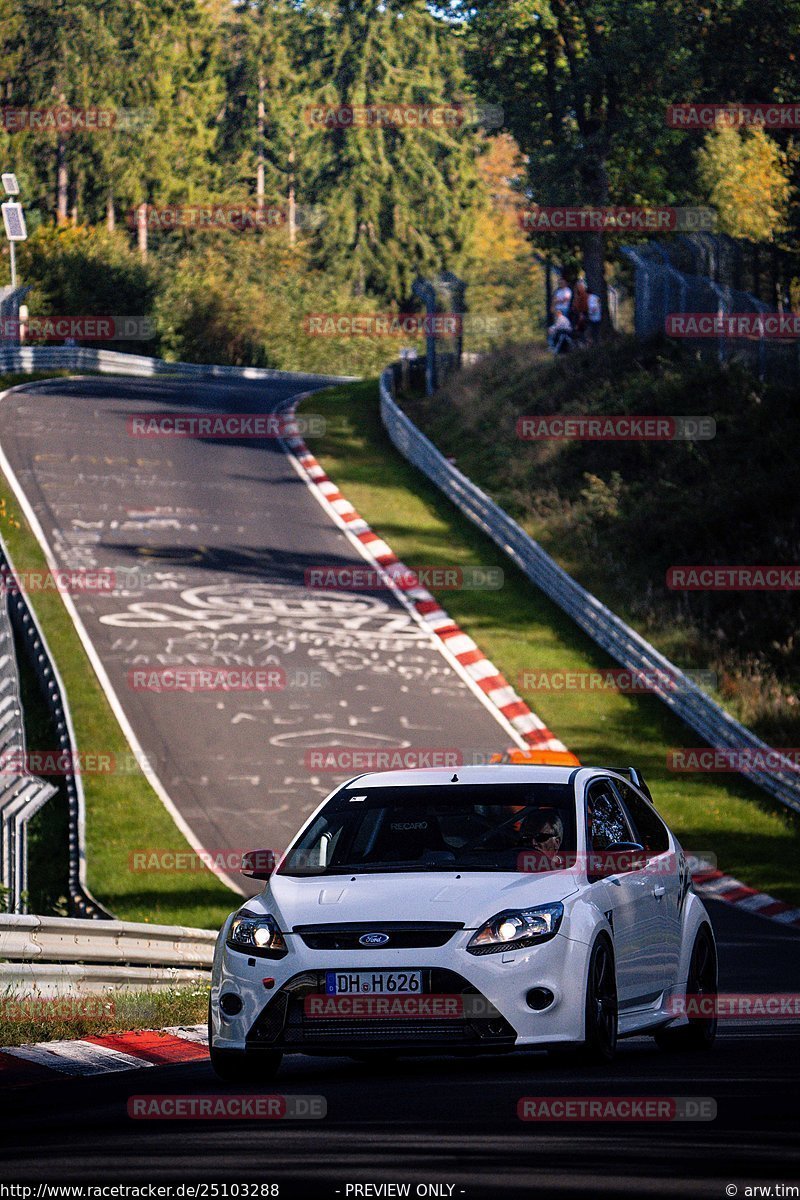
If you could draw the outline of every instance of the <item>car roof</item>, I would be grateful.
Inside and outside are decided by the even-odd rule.
[[[431,786],[442,786],[455,781],[466,784],[479,785],[530,783],[568,784],[578,772],[596,773],[600,772],[607,773],[605,768],[588,767],[502,764],[494,764],[483,766],[460,766],[453,768],[422,768],[366,773],[352,778],[343,786],[376,787]]]

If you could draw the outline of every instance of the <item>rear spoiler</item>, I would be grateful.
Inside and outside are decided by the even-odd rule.
[[[627,776],[635,787],[645,795],[650,802],[654,804],[652,795],[648,786],[639,770],[635,767],[631,766],[625,767],[613,767],[607,768],[619,774]]]

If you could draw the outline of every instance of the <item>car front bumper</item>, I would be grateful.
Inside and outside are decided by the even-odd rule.
[[[280,959],[254,957],[225,945],[223,929],[215,958],[211,1000],[212,1037],[215,1048],[238,1050],[277,1049],[314,1054],[383,1049],[405,1050],[410,1053],[485,1050],[576,1042],[584,1037],[585,982],[590,946],[560,934],[531,948],[476,956],[465,950],[473,931],[461,930],[446,944],[439,947],[355,950],[312,950],[296,935],[287,935],[288,954]],[[422,970],[425,997],[460,997],[460,1003],[445,1002],[403,1006],[395,1004],[391,1015],[377,1011],[373,997],[372,1016],[352,1015],[324,1002],[326,971],[381,971]],[[546,989],[554,998],[545,1008],[533,1009],[528,998],[532,989]],[[220,999],[236,995],[242,1006],[239,1013],[223,1013]]]

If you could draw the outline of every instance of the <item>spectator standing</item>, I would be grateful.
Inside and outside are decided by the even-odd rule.
[[[593,293],[587,292],[587,311],[588,325],[590,340],[594,343],[599,342],[600,327],[602,316],[602,309],[600,297]]]
[[[573,327],[574,335],[578,341],[583,341],[587,327],[588,319],[588,298],[589,294],[584,280],[579,280],[576,284],[573,294],[569,316]]]
[[[569,352],[572,348],[572,326],[568,317],[562,312],[554,309],[555,313],[555,320],[548,330],[547,344],[555,355]]]
[[[572,302],[572,290],[563,275],[559,277],[558,286],[553,299],[553,313],[554,319],[559,312],[568,319]]]

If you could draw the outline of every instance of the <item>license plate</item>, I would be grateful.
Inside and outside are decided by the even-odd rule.
[[[339,972],[328,971],[326,975],[326,994],[331,995],[358,994],[422,994],[422,971],[385,971]]]

